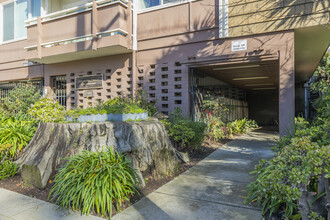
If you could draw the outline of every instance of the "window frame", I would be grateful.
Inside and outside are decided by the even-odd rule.
[[[164,0],[160,0],[161,4],[159,5],[146,8],[138,8],[137,12],[138,14],[147,12],[151,11],[158,10],[169,7],[171,7],[182,4],[187,4],[185,3],[197,1],[198,0],[179,0],[175,2],[164,3]],[[138,0],[141,1],[143,0]]]
[[[6,44],[27,39],[27,36],[17,38],[16,35],[17,35],[16,26],[16,4],[15,2],[19,0],[9,0],[2,3],[0,3],[0,45]],[[13,39],[4,41],[3,36],[4,21],[3,18],[4,10],[4,6],[12,3],[14,3],[14,37]],[[28,18],[27,18],[28,20],[33,17],[32,16],[31,8],[32,0],[27,0],[28,14]],[[40,11],[41,17],[44,12],[43,5],[44,0],[40,0]],[[48,5],[48,1],[46,1],[47,6]]]

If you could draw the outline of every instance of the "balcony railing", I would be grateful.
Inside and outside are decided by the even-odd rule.
[[[31,45],[24,48],[27,50],[27,59],[35,61],[45,63],[69,61],[67,59],[78,59],[72,55],[67,58],[55,57],[60,55],[91,50],[96,51],[106,48],[113,47],[113,51],[107,49],[108,53],[100,52],[100,54],[94,53],[93,56],[114,54],[128,52],[131,48],[131,3],[125,0],[98,0],[79,6],[59,11],[40,17],[26,21],[28,36],[28,44]],[[83,55],[82,58],[89,58]],[[51,60],[47,59],[52,56]]]

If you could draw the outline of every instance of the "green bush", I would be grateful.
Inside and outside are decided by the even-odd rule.
[[[137,113],[142,113],[147,111],[147,110],[140,107],[139,105],[132,102],[128,99],[124,98],[114,98],[116,99],[111,99],[104,103],[105,104],[97,105],[96,107],[92,107],[85,109],[75,109],[68,111],[67,115],[73,118],[77,118],[80,115],[104,114],[123,114],[123,113],[127,114],[132,113],[132,114]]]
[[[249,119],[244,118],[242,119],[236,120],[227,124],[227,131],[228,135],[237,134],[243,134],[249,132],[249,131],[258,127],[257,123],[253,120],[249,120]]]
[[[212,116],[208,117],[203,120],[207,123],[208,131],[208,137],[213,140],[215,141],[219,141],[226,138],[231,138],[233,134],[243,134],[248,132],[254,129],[258,128],[258,127],[257,123],[253,120],[247,119],[245,118],[238,120],[233,121],[226,124],[218,117]]]
[[[318,176],[325,172],[329,175],[330,167],[330,146],[320,146],[317,144],[310,141],[308,137],[299,137],[295,138],[292,138],[290,144],[281,149],[271,161],[267,162],[262,160],[253,173],[257,175],[257,180],[250,185],[249,186],[250,190],[248,194],[247,202],[257,201],[258,206],[262,205],[263,215],[267,214],[272,215],[275,211],[279,211],[284,217],[290,217],[296,211],[298,202],[302,195],[303,190],[305,190],[313,177]]]
[[[119,211],[124,200],[128,201],[130,196],[136,192],[136,184],[138,180],[135,170],[131,167],[130,162],[122,155],[116,152],[110,147],[107,151],[97,152],[93,152],[85,151],[78,155],[68,158],[66,164],[55,176],[54,183],[49,196],[61,207],[70,208],[74,210],[80,210],[82,214],[88,214],[93,210],[97,213],[103,216],[112,216],[112,208],[113,204]]]
[[[148,95],[146,91],[142,90],[138,90],[136,93],[135,100],[134,98],[134,103],[136,103],[140,108],[144,109],[148,112],[149,116],[153,116],[157,111],[156,105],[148,101]]]
[[[4,162],[0,164],[0,181],[6,178],[8,178],[15,175],[16,174],[18,170],[18,166],[14,163],[12,161],[4,160],[6,161],[2,161]]]
[[[34,134],[36,130],[36,124],[31,121],[23,121],[18,119],[12,118],[9,118],[5,119],[1,119],[3,120],[0,124],[0,154],[4,154],[9,156],[14,159],[17,155],[17,153],[23,149],[30,141],[34,135]]]
[[[182,116],[182,110],[178,107],[170,116],[170,120],[164,120],[163,122],[165,125],[168,131],[169,136],[182,148],[186,145],[191,146],[195,148],[198,148],[203,142],[205,138],[207,125],[205,123],[201,122],[196,122]]]
[[[33,85],[29,83],[21,85],[15,87],[11,90],[9,92],[7,97],[2,99],[2,108],[13,115],[14,114],[26,114],[31,105],[38,101],[41,97],[40,91]]]
[[[27,115],[21,114],[10,116],[8,112],[0,111],[0,181],[4,179],[12,176],[16,174],[18,169],[17,165],[13,162],[19,155],[20,151],[29,143],[33,136],[36,129],[36,125]]]
[[[256,181],[249,185],[248,196],[246,202],[249,203],[256,201],[258,205],[262,207],[263,215],[267,214],[271,215],[276,212],[287,218],[292,217],[293,214],[301,215],[297,211],[301,211],[298,205],[304,198],[304,192],[317,192],[317,183],[319,178],[329,178],[330,174],[330,147],[329,142],[330,128],[329,121],[318,126],[313,123],[309,123],[302,118],[297,118],[295,132],[293,136],[283,137],[274,148],[275,156],[269,161],[261,160],[259,164],[252,173],[256,176]],[[312,205],[312,200],[307,202]]]
[[[42,98],[42,99],[35,103],[29,108],[28,113],[36,120],[42,122],[52,122],[57,123],[66,121],[65,120],[65,116],[64,118],[65,112],[65,108],[57,102],[54,102],[53,100],[46,98]]]

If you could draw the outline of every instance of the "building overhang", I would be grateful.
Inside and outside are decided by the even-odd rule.
[[[295,35],[295,74],[296,82],[304,82],[308,81],[313,74],[324,54],[327,50],[330,44],[330,24],[326,25],[320,25],[312,27],[294,29]]]

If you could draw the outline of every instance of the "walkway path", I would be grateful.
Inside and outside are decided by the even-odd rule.
[[[251,180],[249,172],[253,170],[258,161],[263,158],[268,158],[273,155],[269,148],[275,144],[275,139],[279,136],[274,132],[259,130],[250,133],[232,141],[216,151],[186,172],[176,178],[122,212],[113,217],[112,220],[168,220],[172,219],[179,220],[210,220],[214,219],[221,220],[256,220],[261,219],[261,213],[259,209],[242,204],[246,193],[246,186]]]
[[[273,132],[259,131],[255,131],[241,137],[225,145],[216,151],[192,168],[122,212],[113,217],[112,220],[195,220],[195,219],[208,220],[216,219],[219,220],[241,220],[246,219],[257,220],[261,217],[259,209],[241,204],[243,203],[246,190],[245,186],[250,182],[249,172],[253,170],[255,164],[257,164],[259,159],[271,157],[272,155],[270,148],[278,134]],[[76,213],[69,214],[68,211],[58,211],[56,205],[26,196],[0,188],[0,220],[99,220],[103,219],[93,216],[81,216]]]
[[[33,198],[14,192],[0,188],[0,220],[103,220],[105,219],[94,216],[82,216],[78,213],[69,213],[66,209],[65,211],[57,210],[57,206],[53,204],[37,199]]]

